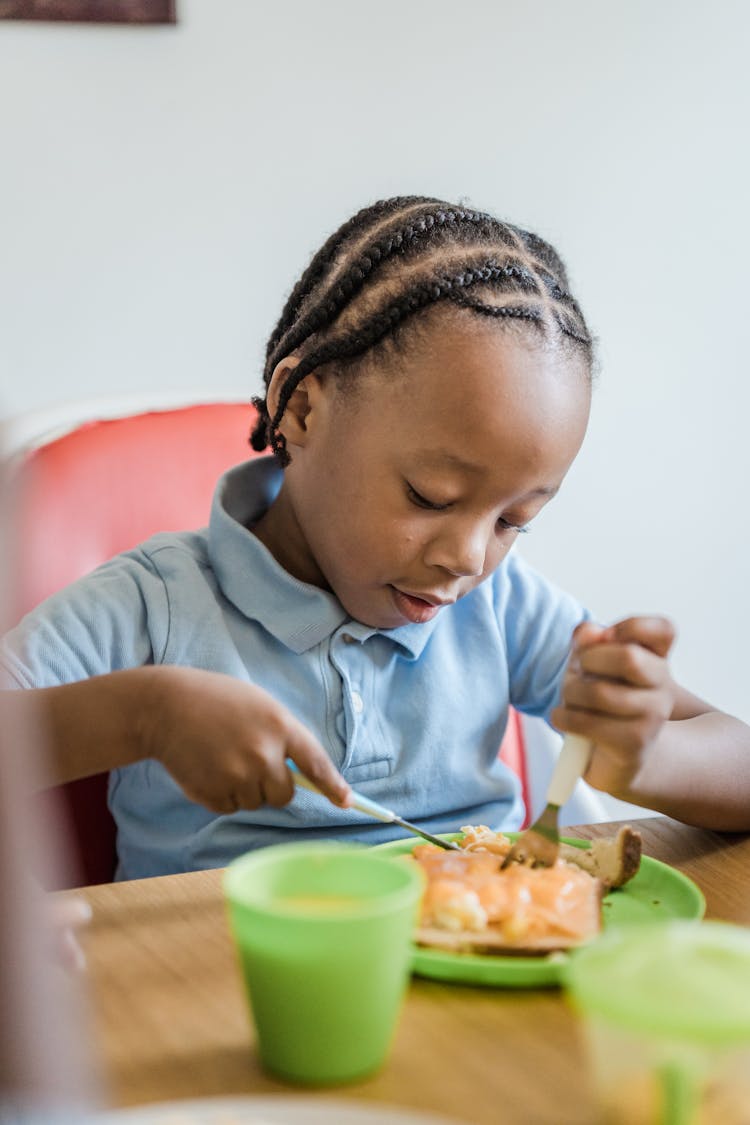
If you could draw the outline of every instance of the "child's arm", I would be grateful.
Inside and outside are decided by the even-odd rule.
[[[750,830],[750,728],[739,720],[713,708],[672,681],[666,658],[675,636],[672,626],[664,618],[634,617],[604,629],[585,622],[574,633],[574,651],[563,686],[562,702],[550,716],[558,729],[589,737],[596,744],[586,779],[593,786],[620,798],[702,827],[725,831]]]
[[[223,674],[182,667],[152,666],[109,673],[62,686],[12,693],[31,707],[38,707],[49,731],[49,775],[46,780],[51,785],[152,758],[159,760],[191,799],[219,813],[288,803],[294,787],[284,760],[288,756],[337,805],[345,806],[350,789],[316,739],[290,712],[264,690]]]

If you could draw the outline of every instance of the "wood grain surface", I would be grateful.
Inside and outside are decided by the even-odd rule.
[[[175,1098],[282,1093],[289,1095],[291,1088],[267,1076],[260,1068],[221,895],[221,871],[208,871],[93,887],[82,891],[95,914],[85,937],[94,1028],[112,1104],[122,1106]],[[431,1111],[475,1125],[595,1125],[597,1118],[589,1090],[579,1022],[558,989],[515,990],[454,985],[413,977],[390,1057],[380,1073],[366,1081],[333,1090],[300,1092],[299,1097],[354,1099]],[[643,833],[644,853],[668,863],[692,877],[707,898],[707,916],[750,925],[750,836],[726,835],[690,828],[665,818],[648,818],[633,824]],[[589,838],[610,835],[617,826],[597,825],[565,830],[568,835]]]

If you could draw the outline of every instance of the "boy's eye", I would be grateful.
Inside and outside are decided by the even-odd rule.
[[[440,503],[434,502],[425,497],[421,494],[407,482],[407,494],[411,502],[421,508],[438,511],[444,510],[450,506],[448,503]]]
[[[434,511],[442,511],[451,507],[451,502],[439,502],[433,501],[423,495],[407,482],[407,494],[410,501],[417,506],[424,509]],[[502,531],[509,530],[518,533],[525,534],[530,530],[528,525],[518,525],[513,523],[504,517],[499,517],[497,522],[498,528]]]
[[[528,525],[518,525],[512,523],[503,517],[499,517],[498,522],[498,527],[502,530],[510,530],[522,534],[528,533],[530,529]]]

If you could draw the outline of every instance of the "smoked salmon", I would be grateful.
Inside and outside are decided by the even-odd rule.
[[[513,863],[502,871],[501,866],[512,845],[511,839],[484,826],[468,826],[462,829],[461,851],[447,851],[429,844],[416,846],[411,853],[426,875],[426,886],[416,938],[419,944],[453,950],[487,951],[544,954],[583,943],[601,931],[601,900],[614,879],[625,877],[622,868],[615,870],[613,856],[627,853],[630,867],[637,869],[640,856],[640,840],[634,832],[622,839],[616,849],[612,841],[604,841],[609,878],[602,878],[589,853],[584,853],[589,871],[575,863],[577,849],[571,847],[552,867],[536,867]]]

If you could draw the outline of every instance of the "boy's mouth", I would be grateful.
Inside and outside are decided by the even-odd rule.
[[[393,586],[391,587],[393,600],[400,614],[413,623],[424,623],[435,617],[439,611],[447,602],[435,600],[429,600],[400,590]]]

